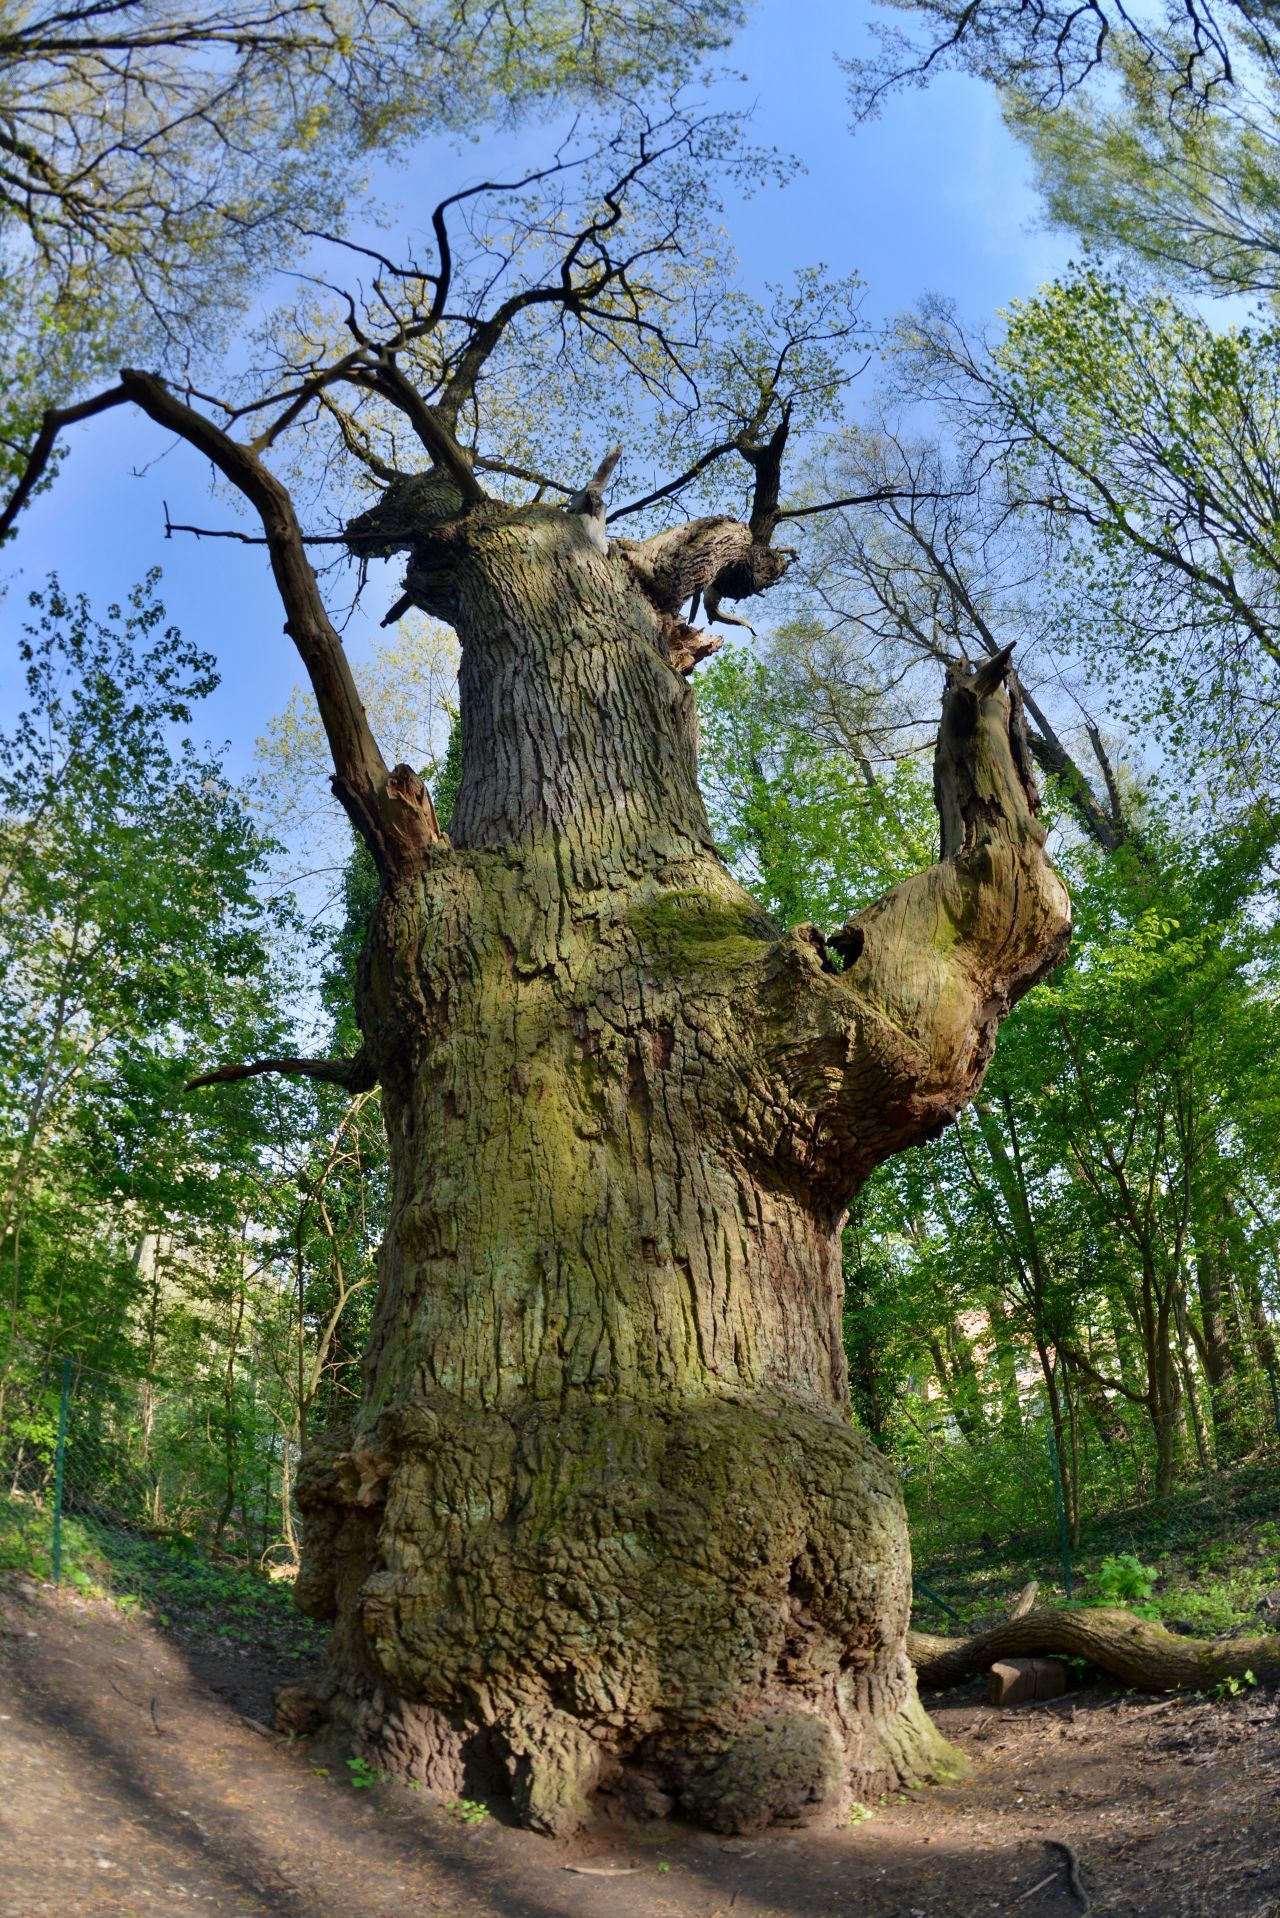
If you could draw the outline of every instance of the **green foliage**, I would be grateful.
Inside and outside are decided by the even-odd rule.
[[[955,66],[1000,87],[1009,124],[1030,148],[1050,217],[1102,250],[1117,251],[1213,292],[1276,291],[1280,234],[1280,77],[1280,39],[1273,7],[1253,1],[1174,0],[1138,9],[1118,0],[1093,0],[1086,8],[1052,0],[1030,7],[1017,0],[893,0],[896,10],[926,28],[919,38],[883,30],[881,55],[849,61],[855,103],[863,115],[873,112],[886,91]]]
[[[468,1827],[473,1827],[483,1823],[489,1816],[488,1806],[483,1803],[465,1798],[459,1798],[447,1803],[445,1809],[454,1815],[459,1823]]]
[[[211,662],[167,627],[152,579],[101,622],[54,584],[33,599],[36,618],[25,643],[28,704],[0,746],[0,1033],[5,1048],[0,1083],[0,1241],[9,1277],[0,1318],[0,1453],[11,1481],[47,1512],[61,1369],[47,1354],[75,1357],[68,1485],[102,1521],[125,1520],[162,1535],[187,1530],[254,1562],[296,1558],[290,1472],[306,1425],[347,1414],[368,1319],[385,1196],[385,1151],[376,1099],[294,1081],[183,1092],[190,1075],[216,1062],[302,1050],[281,1008],[299,1002],[298,971],[315,968],[314,948],[282,904],[264,904],[259,890],[276,854],[222,770],[187,737],[198,703],[214,685]],[[358,863],[348,872],[348,906],[322,981],[339,1046],[352,1039],[351,975],[376,883]]]
[[[183,1100],[182,1084],[215,1050],[270,1047],[283,1035],[269,999],[269,940],[282,918],[260,904],[255,888],[268,850],[214,762],[178,733],[214,683],[211,662],[166,628],[153,577],[102,624],[54,583],[31,598],[36,617],[22,646],[29,703],[0,745],[0,1039],[6,1064],[0,1080],[0,1238],[15,1266],[9,1329],[59,1337],[52,1301],[64,1319],[101,1332],[128,1312],[137,1269],[129,1219],[155,1226],[171,1207],[215,1230],[234,1218],[238,1175],[251,1178],[261,1134],[241,1106],[197,1107]],[[105,1207],[116,1223],[108,1236],[93,1227]]]
[[[455,712],[451,718],[445,754],[434,786],[433,797],[437,818],[442,829],[448,832],[462,776],[462,747],[460,722]]]
[[[345,1760],[350,1785],[356,1789],[369,1789],[386,1782],[386,1773],[370,1765],[368,1761],[361,1756],[354,1756]]]
[[[968,339],[941,303],[929,303],[900,331],[904,382],[928,386],[974,457],[996,465],[1007,512],[1013,509],[1027,542],[1040,542],[1045,624],[1063,634],[1053,649],[1085,665],[1115,724],[1132,740],[1146,736],[1224,817],[1249,793],[1272,793],[1280,710],[1279,567],[1275,504],[1279,460],[1280,338],[1271,324],[1225,328],[1168,296],[1086,266],[1011,306],[1005,340],[992,352]]]
[[[1046,108],[1043,97],[1016,87],[1005,101],[1008,122],[1030,150],[1051,220],[1078,233],[1091,247],[1128,254],[1209,293],[1264,291],[1273,296],[1280,287],[1280,172],[1275,145],[1280,113],[1275,61],[1280,40],[1260,15],[1238,37],[1228,36],[1234,84],[1194,98],[1175,59],[1152,60],[1136,35],[1117,34],[1110,45],[1105,87]],[[1232,9],[1231,28],[1239,29],[1243,21]]]
[[[805,919],[831,927],[928,860],[918,850],[936,842],[930,778],[916,760],[904,759],[884,778],[875,778],[851,756],[824,750],[797,723],[797,705],[783,656],[763,657],[740,647],[727,647],[700,676],[698,686],[702,736],[702,777],[714,828],[725,855],[770,912],[788,927]]]
[[[1119,1604],[1126,1605],[1140,1604],[1152,1596],[1158,1576],[1156,1568],[1145,1566],[1134,1552],[1104,1556],[1100,1565],[1094,1587],[1097,1603],[1109,1605]]]
[[[72,1511],[63,1520],[63,1583],[87,1597],[109,1600],[124,1610],[143,1608],[164,1625],[298,1660],[314,1659],[323,1646],[324,1632],[294,1609],[291,1585],[245,1569],[229,1558],[213,1555],[182,1536],[161,1538]],[[0,1569],[48,1583],[52,1575],[48,1512],[41,1525],[33,1525],[29,1504],[10,1496],[0,1500]]]

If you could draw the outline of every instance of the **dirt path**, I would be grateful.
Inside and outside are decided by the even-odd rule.
[[[974,1689],[932,1706],[944,1729],[973,1759],[973,1775],[959,1787],[921,1792],[840,1833],[775,1832],[762,1839],[726,1841],[676,1825],[598,1831],[570,1848],[505,1826],[498,1811],[474,1824],[395,1785],[362,1790],[317,1769],[303,1742],[289,1746],[262,1726],[279,1672],[256,1656],[203,1644],[177,1645],[142,1618],[126,1618],[109,1606],[25,1589],[0,1591],[0,1914],[8,1918],[114,1918],[185,1912],[276,1918],[702,1918],[960,1918],[993,1912],[1052,1918],[1079,1911],[1048,1838],[1076,1848],[1093,1913],[1123,1918],[1280,1918],[1280,1706],[1255,1694],[1217,1705],[1081,1695],[1052,1705],[992,1714]]]

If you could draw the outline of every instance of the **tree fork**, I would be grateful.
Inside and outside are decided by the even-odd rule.
[[[851,1800],[955,1762],[919,1708],[906,1647],[911,1578],[904,1518],[892,1470],[850,1422],[841,1330],[840,1230],[847,1201],[875,1163],[943,1126],[979,1085],[1002,1013],[1063,951],[1067,897],[1049,867],[1003,658],[948,682],[937,759],[944,858],[860,914],[837,938],[843,972],[814,927],[784,934],[734,881],[715,852],[696,782],[694,701],[669,644],[672,613],[695,590],[757,590],[787,562],[739,522],[707,519],[639,543],[603,539],[591,488],[563,508],[449,505],[431,476],[398,483],[350,528],[353,548],[406,551],[405,595],[459,631],[463,773],[450,831],[417,882],[384,893],[361,970],[360,1023],[383,1090],[394,1191],[360,1412],[350,1428],[313,1441],[297,1487],[306,1525],[299,1602],[335,1624],[328,1669],[281,1700],[285,1723],[320,1726],[385,1769],[449,1794],[509,1788],[526,1823],[570,1831],[601,1795],[641,1813],[681,1809],[720,1831],[750,1831],[779,1818],[836,1819]]]

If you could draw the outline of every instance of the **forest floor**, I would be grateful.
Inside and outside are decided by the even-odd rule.
[[[0,1913],[5,1918],[140,1918],[188,1912],[255,1918],[725,1918],[960,1918],[993,1912],[1055,1918],[1084,1909],[1069,1888],[1057,1840],[1074,1848],[1092,1913],[1120,1918],[1280,1918],[1280,1700],[1252,1690],[1225,1700],[1141,1698],[1091,1686],[1052,1703],[993,1712],[977,1685],[929,1702],[938,1724],[972,1761],[963,1783],[901,1795],[842,1832],[774,1831],[757,1839],[724,1839],[680,1825],[604,1826],[567,1845],[512,1828],[500,1806],[436,1805],[393,1783],[358,1784],[270,1731],[271,1693],[314,1649],[257,1619],[218,1628],[208,1612],[165,1619],[72,1590],[57,1593],[15,1573],[0,1581]]]

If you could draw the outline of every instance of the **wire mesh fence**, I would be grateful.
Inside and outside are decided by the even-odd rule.
[[[1037,1576],[1068,1600],[1078,1596],[1081,1584],[1078,1560],[1092,1549],[1130,1549],[1151,1538],[1162,1523],[1176,1529],[1182,1507],[1240,1509],[1240,1477],[1257,1471],[1259,1508],[1269,1513],[1274,1505],[1275,1457],[1280,1448],[1280,1385],[1269,1367],[1260,1367],[1234,1455],[1213,1457],[1194,1424],[1194,1407],[1183,1407],[1173,1490],[1157,1497],[1156,1449],[1151,1431],[1142,1417],[1111,1417],[1104,1423],[1068,1399],[1055,1422],[1042,1389],[1017,1395],[974,1394],[962,1418],[937,1397],[901,1406],[891,1448],[899,1468],[911,1534],[917,1606],[922,1614],[970,1615],[1007,1585],[1010,1567],[1035,1565]]]
[[[144,1584],[146,1543],[213,1554],[247,1567],[290,1569],[296,1561],[297,1522],[293,1498],[299,1447],[246,1375],[165,1381],[91,1367],[79,1360],[14,1344],[0,1355],[0,1563],[47,1581],[130,1587]],[[1127,1513],[1134,1529],[1148,1523],[1152,1493],[1151,1445],[1137,1420],[1103,1429],[1085,1417],[1054,1421],[1042,1392],[1016,1398],[979,1395],[961,1418],[941,1401],[916,1398],[902,1405],[889,1447],[900,1473],[910,1527],[918,1607],[940,1619],[970,1616],[1014,1564],[1031,1563],[1068,1598],[1074,1595],[1081,1535],[1101,1523],[1126,1544]],[[1259,1413],[1251,1428],[1250,1455],[1273,1461],[1280,1444],[1280,1391],[1271,1377],[1260,1381]],[[1212,1501],[1218,1481],[1189,1458],[1178,1496]]]
[[[0,1360],[0,1562],[46,1580],[84,1582],[108,1560],[117,1585],[133,1541],[161,1540],[219,1551],[247,1563],[292,1559],[297,1535],[292,1493],[298,1446],[243,1385],[220,1398],[183,1384],[98,1370],[75,1359],[13,1345]]]

